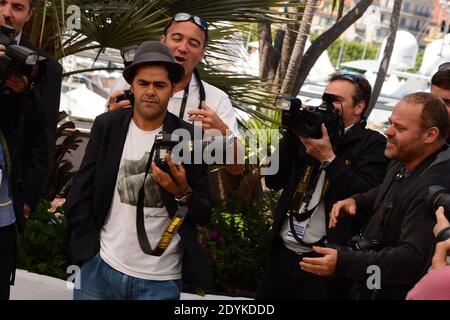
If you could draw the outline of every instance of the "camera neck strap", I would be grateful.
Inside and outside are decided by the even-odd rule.
[[[317,204],[313,208],[309,209],[307,208],[311,200],[322,171],[318,169],[316,165],[312,164],[307,164],[304,169],[302,176],[295,190],[290,202],[289,209],[289,214],[295,217],[297,221],[303,221],[309,218],[322,200],[329,188],[329,180],[325,179],[322,189],[320,198]],[[292,181],[291,185],[294,186],[294,176],[291,181]]]
[[[293,195],[290,199],[290,202],[288,216],[290,229],[293,236],[298,243],[306,247],[310,247],[323,244],[326,239],[325,235],[315,243],[307,243],[298,237],[294,225],[294,218],[300,222],[308,220],[317,208],[327,192],[330,184],[328,179],[325,179],[319,200],[313,208],[309,209],[307,208],[318,183],[322,171],[317,169],[317,166],[313,164],[306,165],[299,183]],[[291,178],[291,185],[294,186],[294,178]]]
[[[148,175],[155,150],[155,143],[154,143],[150,152],[148,160],[146,164],[143,183],[139,191],[136,212],[136,226],[138,241],[143,252],[149,255],[157,256],[161,256],[178,230],[188,212],[187,206],[179,206],[175,214],[166,228],[156,248],[152,249],[148,239],[146,229],[145,231],[144,214],[145,186],[145,182]],[[178,182],[170,175],[174,182],[179,186]]]
[[[199,102],[198,109],[202,109],[202,102],[205,101],[206,97],[204,86],[201,80],[198,70],[194,67],[193,74],[195,76],[198,83],[199,89],[199,97],[200,101]],[[179,118],[183,119],[185,112],[187,102],[189,94],[189,88],[190,84],[189,82],[187,86],[184,90],[183,98],[181,103],[179,115]]]

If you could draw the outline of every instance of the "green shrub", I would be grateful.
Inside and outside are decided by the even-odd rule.
[[[230,295],[253,296],[256,290],[265,268],[268,255],[270,228],[272,224],[272,217],[271,210],[278,201],[278,195],[274,193],[268,193],[250,202],[239,200],[233,194],[227,208],[214,208],[210,222],[207,227],[199,228],[199,238],[209,255],[215,275],[215,282],[210,292]]]
[[[26,221],[26,226],[24,232],[18,236],[18,248],[17,267],[23,269],[42,274],[63,279],[67,279],[66,269],[67,265],[67,250],[68,246],[67,225],[66,219],[61,213],[61,207],[57,208],[55,212],[47,211],[53,206],[47,201],[42,199],[35,210]]]

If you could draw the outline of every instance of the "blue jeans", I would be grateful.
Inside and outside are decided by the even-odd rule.
[[[103,261],[98,253],[97,255],[83,264],[80,271],[81,280],[79,289],[74,288],[74,300],[174,300],[179,300],[181,289],[181,280],[150,280],[142,279],[130,276],[116,270]]]

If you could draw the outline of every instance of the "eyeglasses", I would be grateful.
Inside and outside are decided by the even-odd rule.
[[[177,13],[172,19],[172,21],[180,22],[189,21],[191,20],[202,29],[206,32],[208,31],[208,26],[207,22],[203,18],[186,13]],[[172,23],[169,23],[169,27],[170,25]]]
[[[446,63],[442,63],[438,68],[438,71],[445,71],[450,70],[450,62],[444,62]]]

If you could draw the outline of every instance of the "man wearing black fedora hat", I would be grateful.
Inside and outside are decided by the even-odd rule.
[[[73,263],[81,266],[74,292],[74,299],[180,299],[181,279],[192,286],[205,288],[210,285],[212,277],[207,258],[196,238],[196,225],[205,225],[211,216],[210,194],[208,189],[207,166],[202,164],[175,164],[169,155],[165,157],[170,171],[169,175],[153,163],[154,143],[159,132],[171,133],[177,129],[183,129],[193,136],[194,126],[167,111],[167,106],[175,85],[184,76],[184,68],[177,63],[168,47],[158,42],[144,42],[137,50],[132,64],[124,70],[123,76],[130,85],[135,97],[135,106],[99,115],[94,121],[89,142],[80,169],[75,176],[65,207],[70,229],[70,252]]]
[[[236,113],[227,94],[218,88],[202,80],[196,68],[203,58],[205,53],[208,40],[208,25],[205,19],[188,13],[176,13],[165,28],[160,40],[170,48],[177,62],[182,65],[185,71],[184,77],[175,85],[173,97],[169,101],[168,110],[182,119],[199,125],[209,134],[225,136],[233,148],[236,155],[233,163],[227,163],[224,167],[228,172],[234,175],[241,173],[244,168],[242,155],[243,151],[242,146],[237,138],[238,132]],[[129,100],[114,101],[116,97],[123,94],[129,85],[119,78],[117,84],[113,86],[108,102],[108,110],[114,110],[131,105]]]

